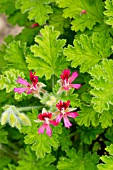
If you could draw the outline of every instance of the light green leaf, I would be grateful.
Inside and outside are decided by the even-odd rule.
[[[96,153],[92,154],[89,152],[85,155],[84,156],[80,153],[75,153],[77,152],[73,149],[69,150],[67,150],[67,153],[66,151],[68,158],[64,157],[61,157],[59,161],[57,166],[58,170],[70,170],[68,169],[72,170],[74,169],[81,170],[97,170],[96,164],[98,163],[99,157]]]
[[[24,72],[24,73],[28,74],[28,70],[27,65],[25,62],[26,53],[27,53],[26,43],[22,43],[19,41],[15,42],[17,41],[13,41],[13,42],[9,44],[6,50],[6,53],[4,58],[9,62],[8,69],[11,68],[15,68],[19,70]]]
[[[113,76],[113,62],[112,60],[108,60],[106,59],[102,61],[103,62],[93,67],[91,71],[90,69],[90,72],[89,72],[93,78],[94,79],[90,80],[90,83],[93,88],[91,91],[91,93],[94,97],[93,96],[92,101],[95,111],[96,111],[101,113],[102,111],[110,109],[109,108],[110,104],[113,105],[113,80],[112,82]]]
[[[90,70],[93,66],[104,58],[105,58],[109,57],[112,52],[111,50],[112,40],[110,37],[106,37],[104,35],[103,36],[96,33],[93,33],[91,37],[89,37],[86,35],[82,34],[74,40],[74,47],[70,45],[67,46],[69,47],[64,49],[64,53],[67,57],[68,62],[69,61],[73,61],[71,62],[71,66],[77,68],[75,67],[80,66],[80,71],[82,72],[86,72]],[[106,39],[106,38],[107,38],[107,42]]]
[[[95,126],[95,127],[99,125],[99,113],[98,113],[90,106],[82,106],[81,109],[82,110],[78,112],[79,114],[78,118],[77,116],[76,119],[77,123],[81,126],[82,125],[84,125],[88,127],[91,125]]]
[[[75,1],[71,0],[64,1],[66,0],[57,0],[57,4],[58,2],[59,7],[64,8],[64,12],[63,16],[66,18],[73,18],[74,20],[72,22],[72,30],[79,31],[77,30],[84,31],[85,28],[87,28],[91,30],[93,26],[97,23],[101,23],[103,19],[103,5],[102,0],[98,0],[94,1],[86,0],[82,1],[84,0]],[[81,14],[82,9],[83,10],[86,10],[86,14]]]
[[[52,13],[52,9],[50,5],[49,4],[49,3],[55,1],[53,0],[40,0],[42,1],[38,0],[37,1],[35,0],[25,0],[27,1],[21,0],[16,0],[16,7],[21,9],[22,13],[24,13],[28,12],[28,16],[29,20],[34,20],[40,24],[40,25],[45,24],[47,19],[49,19],[49,18],[48,14]]]
[[[112,25],[113,28],[113,0],[107,0],[105,1],[105,5],[106,11],[105,9],[104,13],[106,17],[105,21],[108,25]]]
[[[104,155],[106,156],[101,156],[101,161],[102,159],[103,163],[101,163],[97,166],[98,168],[98,170],[112,170],[113,168],[113,144],[109,145],[111,146],[107,146],[106,151],[108,151],[110,155],[111,156]]]
[[[41,30],[41,36],[36,36],[35,41],[39,44],[37,45],[31,46],[31,50],[34,54],[34,56],[32,55],[28,55],[27,58],[27,62],[29,63],[28,67],[30,68],[28,69],[34,69],[36,70],[39,77],[46,76],[46,79],[50,79],[51,75],[55,74],[56,75],[58,76],[62,70],[68,66],[68,64],[65,60],[65,58],[62,53],[63,51],[63,49],[62,49],[65,44],[65,40],[63,40],[57,39],[60,33],[58,31],[54,31],[53,27],[49,26],[45,26],[44,29]]]

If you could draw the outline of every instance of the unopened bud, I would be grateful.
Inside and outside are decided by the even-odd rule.
[[[85,14],[88,12],[86,10],[82,10],[80,13],[80,15]]]
[[[23,124],[31,126],[31,123],[29,119],[26,115],[22,113],[18,113],[18,116],[21,120]]]
[[[7,124],[6,123],[9,115],[8,112],[4,112],[2,115],[1,120],[1,125]]]
[[[9,118],[9,122],[12,127],[14,127],[15,126],[16,118],[14,114],[12,113],[10,113]]]

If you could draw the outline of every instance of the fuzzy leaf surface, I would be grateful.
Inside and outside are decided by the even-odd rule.
[[[103,34],[103,36],[96,33],[93,33],[91,37],[89,37],[86,35],[82,34],[74,40],[74,47],[70,45],[67,46],[69,47],[64,49],[64,53],[67,57],[67,61],[72,61],[71,64],[71,66],[77,68],[75,67],[80,66],[80,71],[84,73],[85,72],[89,71],[93,66],[104,58],[105,58],[109,57],[112,52],[111,51],[112,40],[109,36],[108,38],[104,36]],[[107,38],[107,42],[106,43],[106,38]]]
[[[66,0],[57,0],[57,4],[58,2],[59,7],[64,8],[64,12],[63,16],[66,18],[73,18],[74,20],[72,22],[72,30],[78,31],[79,30],[83,32],[85,28],[87,28],[91,30],[96,23],[101,23],[103,19],[103,5],[102,0],[91,1],[89,0],[80,0],[76,1],[70,0],[64,1]],[[81,16],[81,12],[82,10],[86,10],[86,14],[82,14]]]
[[[28,67],[30,68],[28,69],[35,69],[38,75],[39,76],[41,77],[45,75],[46,77],[46,79],[50,79],[51,75],[52,75],[54,74],[58,76],[63,68],[65,68],[68,66],[68,62],[64,62],[65,60],[65,58],[62,53],[63,53],[63,49],[62,49],[65,44],[65,42],[67,41],[58,39],[59,34],[61,34],[57,31],[54,31],[53,27],[49,26],[45,26],[44,29],[41,30],[41,36],[36,36],[35,40],[38,45],[31,46],[31,50],[34,54],[34,56],[32,55],[28,55],[27,58],[27,62],[29,63]]]

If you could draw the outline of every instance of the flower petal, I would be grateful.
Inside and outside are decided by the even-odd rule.
[[[62,118],[64,118],[64,123],[65,127],[69,128],[71,125],[72,127],[72,125],[67,117],[67,115],[66,115]]]
[[[81,86],[81,84],[71,84],[71,88],[72,87],[76,89],[79,89]]]
[[[18,92],[19,94],[23,93],[23,92],[28,90],[28,88],[24,87],[26,88],[14,88],[14,92]]]
[[[78,113],[76,112],[70,112],[66,113],[66,115],[72,118],[76,118],[78,115]]]
[[[29,83],[24,79],[20,77],[18,77],[18,80],[17,78],[16,82],[26,86],[31,86],[30,83]]]
[[[71,83],[78,77],[78,73],[77,72],[73,72],[70,78],[69,79],[70,84]]]
[[[50,122],[49,120],[50,124],[54,125],[52,126],[57,126],[58,124],[59,123],[54,120],[50,120]]]
[[[61,120],[63,116],[64,115],[60,114],[56,117],[56,121],[58,124]]]
[[[49,125],[46,125],[46,134],[51,137],[52,133],[52,130]]]
[[[43,134],[44,132],[44,128],[45,130],[46,126],[44,123],[38,130],[38,134]]]

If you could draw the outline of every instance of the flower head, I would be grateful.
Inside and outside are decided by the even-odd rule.
[[[61,87],[58,92],[59,93],[60,93],[65,90],[70,90],[72,88],[79,89],[81,86],[81,84],[72,84],[73,81],[78,77],[78,73],[77,72],[73,72],[71,76],[70,75],[70,70],[69,69],[65,69],[60,76],[61,79],[58,81],[60,83]]]
[[[35,76],[36,72],[32,73],[30,70],[30,74],[29,74],[31,82],[33,83],[31,84],[24,79],[20,77],[17,77],[19,78],[15,81],[18,83],[23,85],[23,87],[18,88],[14,88],[14,92],[18,92],[20,94],[24,92],[26,92],[26,94],[28,94],[33,93],[34,95],[35,96],[39,98],[40,98],[40,97],[39,93],[42,92],[43,92],[43,91],[42,87],[46,86],[42,83],[38,82],[38,78],[39,77]]]
[[[60,100],[59,103],[56,104],[56,108],[57,107],[59,111],[57,111],[57,114],[59,114],[56,118],[56,122],[58,122],[59,123],[63,117],[64,121],[64,123],[65,127],[69,128],[71,125],[72,127],[72,125],[67,117],[75,118],[79,115],[78,114],[77,112],[70,112],[72,111],[76,109],[77,108],[68,108],[70,104],[70,100],[69,100],[66,102],[64,102]]]
[[[52,113],[48,112],[43,108],[42,113],[38,115],[38,120],[39,118],[40,122],[43,122],[42,126],[38,129],[38,134],[43,134],[45,129],[46,129],[46,132],[48,136],[51,136],[52,134],[52,129],[50,128],[50,124],[54,125],[52,126],[57,126],[58,124],[55,120],[51,120],[52,118]]]

